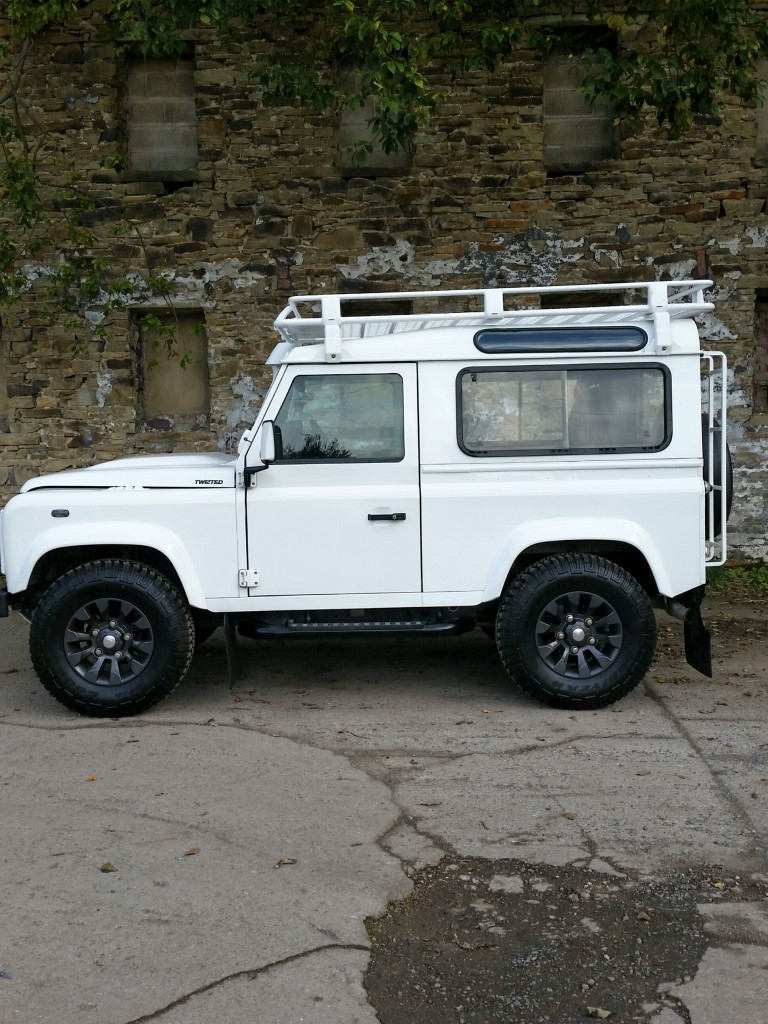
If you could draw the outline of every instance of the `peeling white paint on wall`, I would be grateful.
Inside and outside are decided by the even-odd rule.
[[[471,243],[466,254],[459,262],[460,273],[478,269],[482,273],[484,287],[522,286],[529,285],[544,287],[553,284],[561,267],[565,264],[580,262],[585,256],[585,239],[564,239],[552,232],[535,231],[510,239],[498,235],[494,240],[494,244],[502,248],[492,252],[482,250],[479,243]]]
[[[748,248],[757,248],[764,249],[768,247],[768,226],[748,227],[745,231],[746,236],[752,241]]]
[[[712,343],[718,343],[724,340],[735,340],[737,335],[732,331],[712,312],[703,314],[697,319],[699,326],[699,333],[702,340]]]
[[[248,289],[261,284],[266,277],[263,273],[244,269],[247,264],[235,257],[218,262],[203,262],[196,271],[183,273],[167,272],[160,275],[167,290],[167,295],[160,295],[149,287],[143,276],[138,272],[130,273],[125,277],[134,289],[127,294],[102,289],[83,311],[84,318],[94,328],[100,326],[106,318],[102,310],[106,306],[116,307],[147,306],[161,308],[176,305],[188,305],[191,301],[203,308],[214,308],[215,300],[206,294],[207,286],[227,279],[235,289]],[[55,269],[49,265],[29,263],[21,269],[26,283],[22,290],[27,292],[37,280],[55,275]],[[294,265],[300,265],[302,261],[300,254],[295,254]]]
[[[768,440],[752,440],[745,441],[738,440],[730,444],[734,467],[734,514],[729,522],[729,548],[738,552],[742,557],[759,559],[768,563],[768,488],[766,484],[765,467],[768,463]]]
[[[751,408],[751,398],[736,382],[734,368],[728,367],[725,384],[728,398],[728,410],[743,409]],[[744,433],[743,425],[738,421],[731,421],[729,417],[728,432],[729,437],[742,437]],[[702,378],[701,387],[702,411],[709,412],[708,391],[708,381]],[[716,406],[721,389],[718,376],[714,382],[714,391],[716,398]]]
[[[216,302],[205,293],[208,286],[227,279],[235,289],[246,289],[261,284],[266,277],[263,273],[244,269],[247,264],[235,258],[214,262],[202,262],[196,270],[185,272],[168,272],[163,276],[168,295],[158,295],[150,290],[140,273],[129,275],[129,279],[136,290],[127,297],[126,305],[139,304],[147,304],[161,306],[170,303],[189,303],[191,298],[203,308],[212,308]]]
[[[336,264],[339,274],[348,280],[396,274],[413,287],[434,289],[447,285],[446,278],[479,270],[485,287],[495,287],[533,285],[545,286],[554,282],[561,265],[581,261],[585,254],[585,239],[564,239],[552,232],[535,231],[510,239],[497,235],[492,241],[498,248],[491,252],[481,249],[480,243],[472,242],[463,256],[455,259],[439,259],[416,261],[414,245],[403,239],[391,246],[376,247],[350,264]]]
[[[604,259],[617,268],[621,267],[621,261],[619,251],[600,248],[596,243],[592,243],[589,247],[590,252],[592,253],[596,263],[599,265],[603,263]]]
[[[55,272],[54,268],[38,263],[29,263],[21,267],[21,275],[27,283],[19,289],[22,293],[27,291],[37,281],[43,278],[53,276]]]
[[[220,435],[218,445],[219,449],[229,449],[234,441],[238,440],[243,431],[252,426],[257,413],[261,407],[266,392],[264,388],[256,384],[251,376],[230,379],[229,388],[233,398],[227,408],[225,421],[226,431]]]
[[[660,266],[655,266],[655,272],[656,280],[667,279],[687,280],[696,276],[697,267],[695,259],[687,259],[672,263],[666,263]]]
[[[107,372],[96,372],[96,403],[99,408],[104,408],[107,397],[111,394],[114,384],[114,375]]]
[[[233,286],[237,289],[249,288],[260,283],[264,280],[265,274],[244,268],[248,265],[235,257],[220,261],[214,262],[203,262],[201,266],[203,273],[202,278],[178,275],[174,275],[174,284],[183,284],[190,288],[194,286],[193,282],[200,282],[203,286],[226,279],[232,282]]]
[[[412,284],[427,288],[437,287],[443,277],[457,273],[459,260],[434,260],[415,264],[415,248],[408,240],[400,240],[393,245],[375,247],[367,253],[357,258],[354,264],[337,264],[338,272],[348,280],[396,274],[407,280]]]

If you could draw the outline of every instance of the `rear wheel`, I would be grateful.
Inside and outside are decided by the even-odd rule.
[[[45,688],[64,705],[85,715],[120,717],[139,713],[164,699],[185,676],[194,650],[194,625],[189,611],[173,584],[148,566],[117,560],[104,560],[77,567],[58,579],[45,593],[33,613],[30,634],[30,652],[35,669]]]
[[[593,555],[564,555],[541,559],[512,582],[501,602],[497,618],[497,645],[504,666],[520,688],[544,703],[557,708],[588,709],[609,705],[631,691],[645,674],[654,655],[656,640],[656,620],[646,592],[628,572],[609,560]]]

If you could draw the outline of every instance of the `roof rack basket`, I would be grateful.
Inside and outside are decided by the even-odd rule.
[[[562,286],[306,295],[293,296],[273,324],[283,340],[291,345],[324,344],[328,360],[340,358],[341,341],[450,327],[545,327],[618,325],[645,319],[652,319],[656,326],[657,348],[663,352],[668,346],[670,319],[689,318],[714,309],[714,304],[704,299],[704,289],[713,284],[711,280],[684,280],[679,281],[612,283]],[[590,292],[604,294],[610,292],[621,293],[622,304],[569,307],[556,305],[555,296]],[[382,313],[373,314],[354,311],[356,304],[376,302],[384,309],[387,300],[417,302],[421,305],[442,307],[441,311]],[[450,299],[455,301],[453,310],[444,311]],[[546,308],[541,308],[541,297],[546,297]]]

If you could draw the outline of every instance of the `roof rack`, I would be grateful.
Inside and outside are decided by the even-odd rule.
[[[712,284],[712,280],[685,280],[679,281],[613,283],[562,286],[306,295],[292,296],[273,324],[283,340],[291,345],[324,344],[328,361],[340,358],[342,341],[451,327],[547,327],[617,325],[650,318],[655,322],[657,350],[663,352],[670,347],[670,319],[689,318],[714,309],[714,305],[704,299],[704,289]],[[590,292],[624,292],[622,304],[609,306],[508,308],[508,297],[554,296]],[[366,314],[352,312],[355,303],[418,300],[444,303],[452,297],[466,305],[474,297],[478,309],[433,312]],[[637,292],[644,293],[643,301],[625,302]]]

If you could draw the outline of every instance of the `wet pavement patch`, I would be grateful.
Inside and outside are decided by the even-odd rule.
[[[665,1005],[675,1009],[682,1022],[690,1018],[670,989],[691,979],[712,937],[707,935],[696,904],[765,900],[765,887],[722,874],[716,866],[677,873],[659,880],[637,879],[580,868],[533,865],[518,861],[446,858],[439,864],[416,873],[412,895],[390,906],[384,917],[367,922],[373,946],[366,982],[368,997],[383,1024],[575,1024],[591,1019],[608,1019],[613,1023],[650,1020]]]

